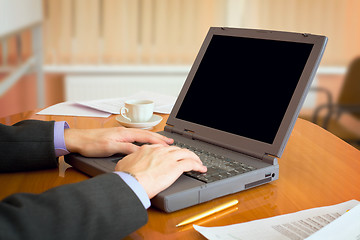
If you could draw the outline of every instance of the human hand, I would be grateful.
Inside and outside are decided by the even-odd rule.
[[[118,162],[115,168],[116,171],[121,171],[128,172],[134,175],[142,186],[143,186],[150,199],[168,187],[179,178],[182,173],[184,172],[193,170],[206,173],[207,169],[202,163],[198,156],[194,153],[186,149],[182,149],[174,146],[165,146],[158,144],[155,145],[144,145],[137,151],[127,156]]]
[[[66,146],[69,152],[75,152],[87,157],[104,157],[119,153],[129,154],[137,151],[140,147],[132,143],[135,142],[155,144],[159,144],[166,146],[173,143],[173,139],[171,139],[156,133],[144,130],[120,127],[116,127],[112,128],[86,129],[65,129],[64,136]]]

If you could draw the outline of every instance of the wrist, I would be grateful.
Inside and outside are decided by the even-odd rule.
[[[138,178],[133,174],[129,172],[125,171],[122,171],[122,172],[127,174],[131,176],[136,180],[139,182]]]
[[[70,129],[70,128],[64,130],[64,138],[66,146],[69,152],[75,152],[75,153],[79,152],[80,148],[81,142],[79,131],[80,130],[74,129]]]

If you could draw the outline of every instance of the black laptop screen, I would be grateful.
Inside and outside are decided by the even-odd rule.
[[[252,139],[271,144],[275,137],[312,49],[314,44],[282,41],[214,35],[211,40],[192,82],[176,116],[176,118]]]

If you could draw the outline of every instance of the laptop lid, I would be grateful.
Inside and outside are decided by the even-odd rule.
[[[327,40],[325,36],[264,30],[212,27],[206,37],[186,80],[167,122],[165,130],[175,132],[217,145],[260,158],[266,155],[281,157],[283,151],[294,125],[309,88],[314,77],[324,51]]]

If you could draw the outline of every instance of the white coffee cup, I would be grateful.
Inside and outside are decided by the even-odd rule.
[[[120,109],[120,112],[123,117],[131,122],[135,123],[139,123],[146,122],[151,119],[154,109],[154,102],[150,100],[127,100],[129,101],[125,101],[125,106]]]

